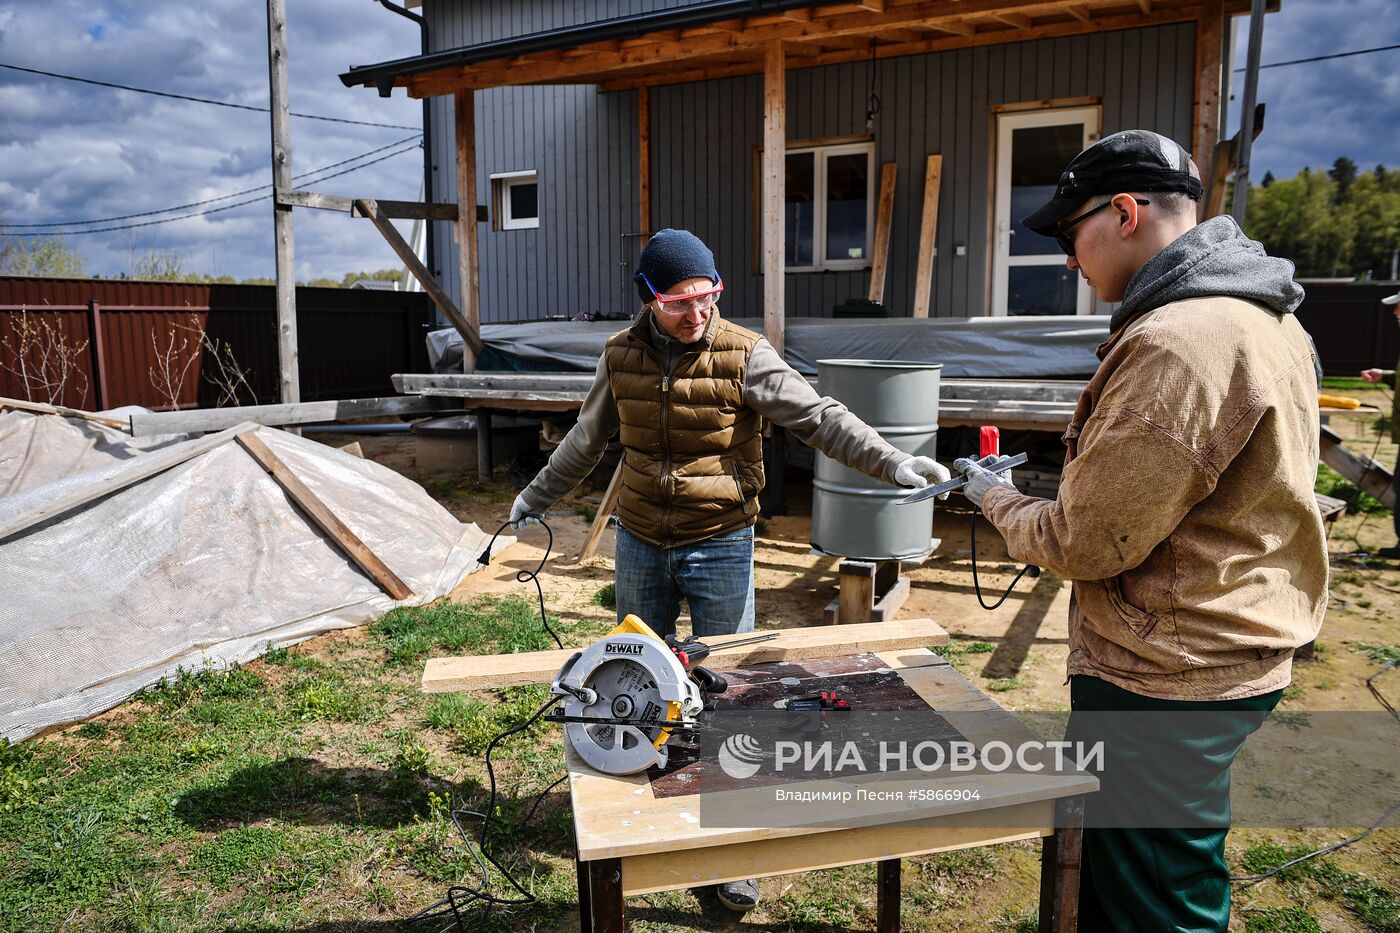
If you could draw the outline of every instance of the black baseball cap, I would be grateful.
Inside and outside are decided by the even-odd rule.
[[[1200,200],[1203,192],[1199,171],[1187,151],[1170,138],[1145,130],[1127,130],[1104,137],[1075,156],[1060,177],[1051,200],[1022,220],[1023,225],[1040,235],[1053,236],[1061,222],[1092,196],[1128,192],[1183,192],[1194,200]]]

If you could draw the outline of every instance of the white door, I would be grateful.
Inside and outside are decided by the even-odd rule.
[[[1099,137],[1099,109],[1092,107],[1001,114],[998,118],[993,258],[992,314],[997,316],[1090,314],[1092,294],[1078,273],[1065,268],[1066,258],[1052,238],[1039,235],[1021,225],[1020,220],[1052,197],[1060,175],[1071,159]]]

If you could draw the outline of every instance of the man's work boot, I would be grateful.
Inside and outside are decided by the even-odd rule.
[[[718,900],[727,908],[732,911],[743,913],[753,909],[759,901],[759,888],[756,880],[751,879],[725,883],[716,886],[715,890]]]
[[[1381,548],[1376,552],[1376,556],[1387,559],[1400,559],[1400,542],[1393,546]]]

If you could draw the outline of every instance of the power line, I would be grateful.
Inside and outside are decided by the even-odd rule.
[[[242,104],[120,84],[58,73],[0,62],[1,68],[52,78],[178,100],[201,103],[247,111],[270,113],[270,107]],[[362,126],[415,130],[420,128],[414,126],[355,120],[308,113],[290,112],[291,116],[328,122]]]
[[[1260,65],[1260,69],[1271,68],[1350,57],[1397,49],[1400,49],[1400,43],[1379,47],[1356,50],[1271,63]],[[1235,72],[1244,72],[1246,68],[1235,68]]]
[[[17,224],[0,224],[0,229],[26,229],[94,225],[150,216],[198,207],[272,188],[271,184],[257,186],[202,200],[155,210],[89,220],[57,221]],[[422,134],[416,134],[364,153],[293,176],[294,180],[303,180],[327,170],[339,167],[422,138]]]
[[[0,236],[67,236],[111,232],[148,227],[222,212],[262,201],[272,199],[270,193],[219,207],[162,219],[132,224],[76,230],[60,230],[38,231],[24,234],[0,232]],[[316,179],[319,182],[342,176],[420,147],[416,143],[369,161]]]

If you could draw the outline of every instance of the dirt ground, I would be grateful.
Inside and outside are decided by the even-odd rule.
[[[899,617],[932,619],[949,632],[960,671],[1005,707],[1015,710],[1061,710],[1069,708],[1065,669],[1069,583],[1048,573],[1021,581],[1002,607],[988,612],[979,607],[972,585],[968,509],[956,495],[936,512],[933,534],[943,542],[929,561],[908,570],[913,589]],[[1395,543],[1389,514],[1343,515],[1331,528],[1332,596],[1314,659],[1295,663],[1294,681],[1279,708],[1286,711],[1379,710],[1364,681],[1381,666],[1377,658],[1400,644],[1400,563],[1369,560],[1355,552]],[[836,596],[838,559],[814,553],[810,547],[810,484],[794,474],[787,485],[788,514],[761,522],[756,545],[756,611],[759,630],[822,624],[822,608]],[[605,622],[613,614],[594,599],[612,577],[612,532],[605,534],[598,556],[584,565],[575,561],[608,477],[597,475],[547,515],[554,534],[553,549],[540,579],[553,614]],[[359,439],[366,455],[417,480],[457,516],[492,532],[504,521],[516,491],[501,468],[491,484],[476,483],[474,464],[463,464],[460,472],[423,473],[416,467],[413,437],[322,437],[317,438],[335,445]],[[545,533],[534,527],[519,533],[519,541],[499,555],[488,570],[469,576],[452,598],[468,599],[486,594],[523,595],[515,571],[534,568],[544,555]],[[1400,892],[1400,829],[1383,830],[1332,857],[1341,868],[1362,873],[1377,884]],[[988,602],[998,598],[1016,571],[995,531],[983,521],[978,528],[978,565]],[[1293,905],[1298,891],[1268,884],[1236,890],[1234,929],[1294,929],[1253,924],[1250,913]],[[1345,837],[1341,830],[1288,831],[1244,830],[1230,836],[1232,864],[1250,847],[1266,844],[1319,846]],[[1354,449],[1392,465],[1396,450],[1387,437],[1378,443],[1373,416],[1334,418],[1332,424]],[[1314,900],[1308,906],[1325,930],[1391,929],[1360,919],[1331,900]],[[1389,696],[1400,697],[1399,670],[1384,685]],[[1379,393],[1351,392],[1369,402],[1389,408]],[[985,897],[999,898],[995,883],[988,885]]]

